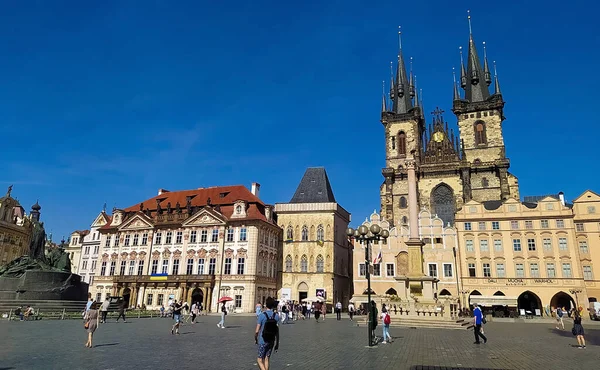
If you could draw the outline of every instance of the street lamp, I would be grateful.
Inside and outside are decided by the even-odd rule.
[[[370,316],[371,308],[371,292],[370,269],[370,255],[371,257],[370,248],[370,243],[374,241],[386,240],[389,236],[389,231],[380,227],[378,224],[372,224],[370,228],[365,225],[361,225],[356,230],[349,227],[346,231],[348,237],[362,243],[366,244],[365,251],[365,270],[367,282],[367,287],[368,303],[367,303],[369,323],[368,328],[368,346],[370,347],[374,345],[373,340],[373,334],[371,328],[371,314]]]
[[[581,289],[570,289],[570,293],[575,295],[576,299],[576,307],[575,307],[577,311],[579,311],[578,294],[579,293],[583,292],[582,291]]]
[[[466,301],[466,297],[465,296],[470,293],[470,290],[463,290],[460,292],[463,296],[463,298],[464,306],[460,309],[465,308],[469,308],[469,302]]]

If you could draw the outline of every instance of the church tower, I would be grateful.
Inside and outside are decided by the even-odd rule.
[[[466,69],[461,48],[460,85],[464,92],[464,97],[460,96],[456,82],[454,86],[453,111],[457,118],[464,158],[470,165],[469,172],[463,171],[463,180],[469,184],[464,194],[465,202],[473,199],[478,201],[503,200],[512,197],[519,199],[517,178],[508,172],[510,162],[506,157],[502,126],[504,119],[503,111],[504,103],[497,75],[492,78],[487,57],[485,43],[482,44],[484,52],[482,65],[477,51],[471,27],[471,19],[469,14],[469,40]],[[494,81],[494,93],[490,94],[489,87]]]
[[[421,152],[424,123],[422,112],[419,103],[415,85],[415,78],[412,72],[412,62],[410,73],[407,75],[402,47],[401,33],[399,30],[399,50],[395,78],[392,73],[390,92],[391,107],[388,107],[387,100],[384,93],[382,100],[381,122],[384,126],[386,155],[386,166],[382,171],[385,180],[380,189],[381,205],[381,213],[384,218],[393,224],[407,223],[409,214],[408,207],[408,184],[406,180],[406,161],[414,155],[418,157]]]

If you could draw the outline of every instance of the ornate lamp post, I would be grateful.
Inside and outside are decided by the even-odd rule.
[[[370,315],[371,309],[371,291],[370,270],[371,258],[370,243],[374,241],[384,240],[389,237],[389,231],[384,229],[383,231],[380,226],[376,224],[372,224],[369,229],[366,225],[361,225],[355,230],[349,227],[346,232],[349,238],[361,242],[361,244],[365,244],[365,270],[367,282],[367,287],[368,303],[367,303],[369,323],[368,328],[368,345],[369,347],[373,346],[373,337],[371,329]]]

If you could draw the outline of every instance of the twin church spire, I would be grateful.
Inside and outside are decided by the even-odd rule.
[[[455,71],[453,71],[454,82],[453,87],[453,100],[473,103],[486,101],[491,96],[489,86],[494,82],[494,95],[501,95],[500,85],[498,79],[495,62],[493,63],[494,75],[493,78],[487,56],[486,42],[483,43],[483,65],[480,59],[473,36],[470,11],[468,15],[469,35],[469,43],[466,62],[463,55],[462,46],[460,50],[460,77],[458,82]],[[402,47],[402,34],[399,27],[398,36],[399,49],[395,74],[392,62],[390,65],[390,77],[389,105],[385,92],[385,85],[382,94],[382,112],[389,112],[399,114],[403,114],[420,105],[419,91],[416,86],[416,77],[413,73],[412,66],[412,57],[410,61],[410,69],[407,74]],[[464,98],[462,97],[458,87],[458,83],[464,91]]]

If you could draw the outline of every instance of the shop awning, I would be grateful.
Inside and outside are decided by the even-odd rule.
[[[502,306],[517,307],[517,297],[501,296],[470,296],[469,299],[470,304],[476,303],[481,306],[485,307],[498,306]]]

